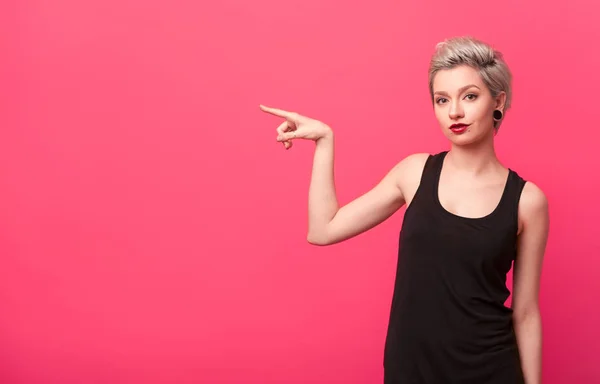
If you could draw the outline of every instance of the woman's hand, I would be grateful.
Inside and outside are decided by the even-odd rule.
[[[294,112],[290,112],[260,105],[260,110],[285,119],[286,120],[277,127],[277,141],[282,142],[285,148],[288,149],[292,147],[292,141],[296,139],[302,139],[316,141],[322,138],[331,136],[332,132],[331,128],[323,122],[304,116]]]

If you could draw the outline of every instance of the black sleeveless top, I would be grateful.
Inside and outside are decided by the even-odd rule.
[[[504,305],[510,293],[506,286],[506,277],[516,256],[518,221],[518,203],[525,181],[515,172],[510,169],[506,185],[499,203],[493,212],[481,218],[468,218],[455,215],[443,208],[438,198],[438,184],[446,152],[428,156],[418,189],[405,214],[399,238],[399,251],[396,278],[384,354],[384,384],[523,384],[524,380],[512,320],[512,309]]]

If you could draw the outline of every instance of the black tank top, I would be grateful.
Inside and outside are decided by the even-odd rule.
[[[504,305],[510,293],[506,285],[506,277],[516,256],[518,221],[518,203],[525,181],[515,172],[510,170],[502,196],[495,210],[482,218],[468,218],[455,215],[443,208],[438,198],[438,184],[446,152],[428,156],[418,189],[405,214],[399,238],[399,250],[395,284],[384,354],[384,384],[520,384],[524,382],[512,319],[512,309]]]

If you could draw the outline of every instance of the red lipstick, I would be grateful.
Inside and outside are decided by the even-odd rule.
[[[453,124],[450,128],[451,131],[456,134],[460,134],[464,133],[467,129],[469,125],[470,124],[456,123],[458,124]]]

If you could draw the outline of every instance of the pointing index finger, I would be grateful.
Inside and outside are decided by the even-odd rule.
[[[268,107],[263,105],[260,105],[260,109],[265,112],[284,118],[288,119],[290,118],[292,113],[290,112],[275,108]]]

